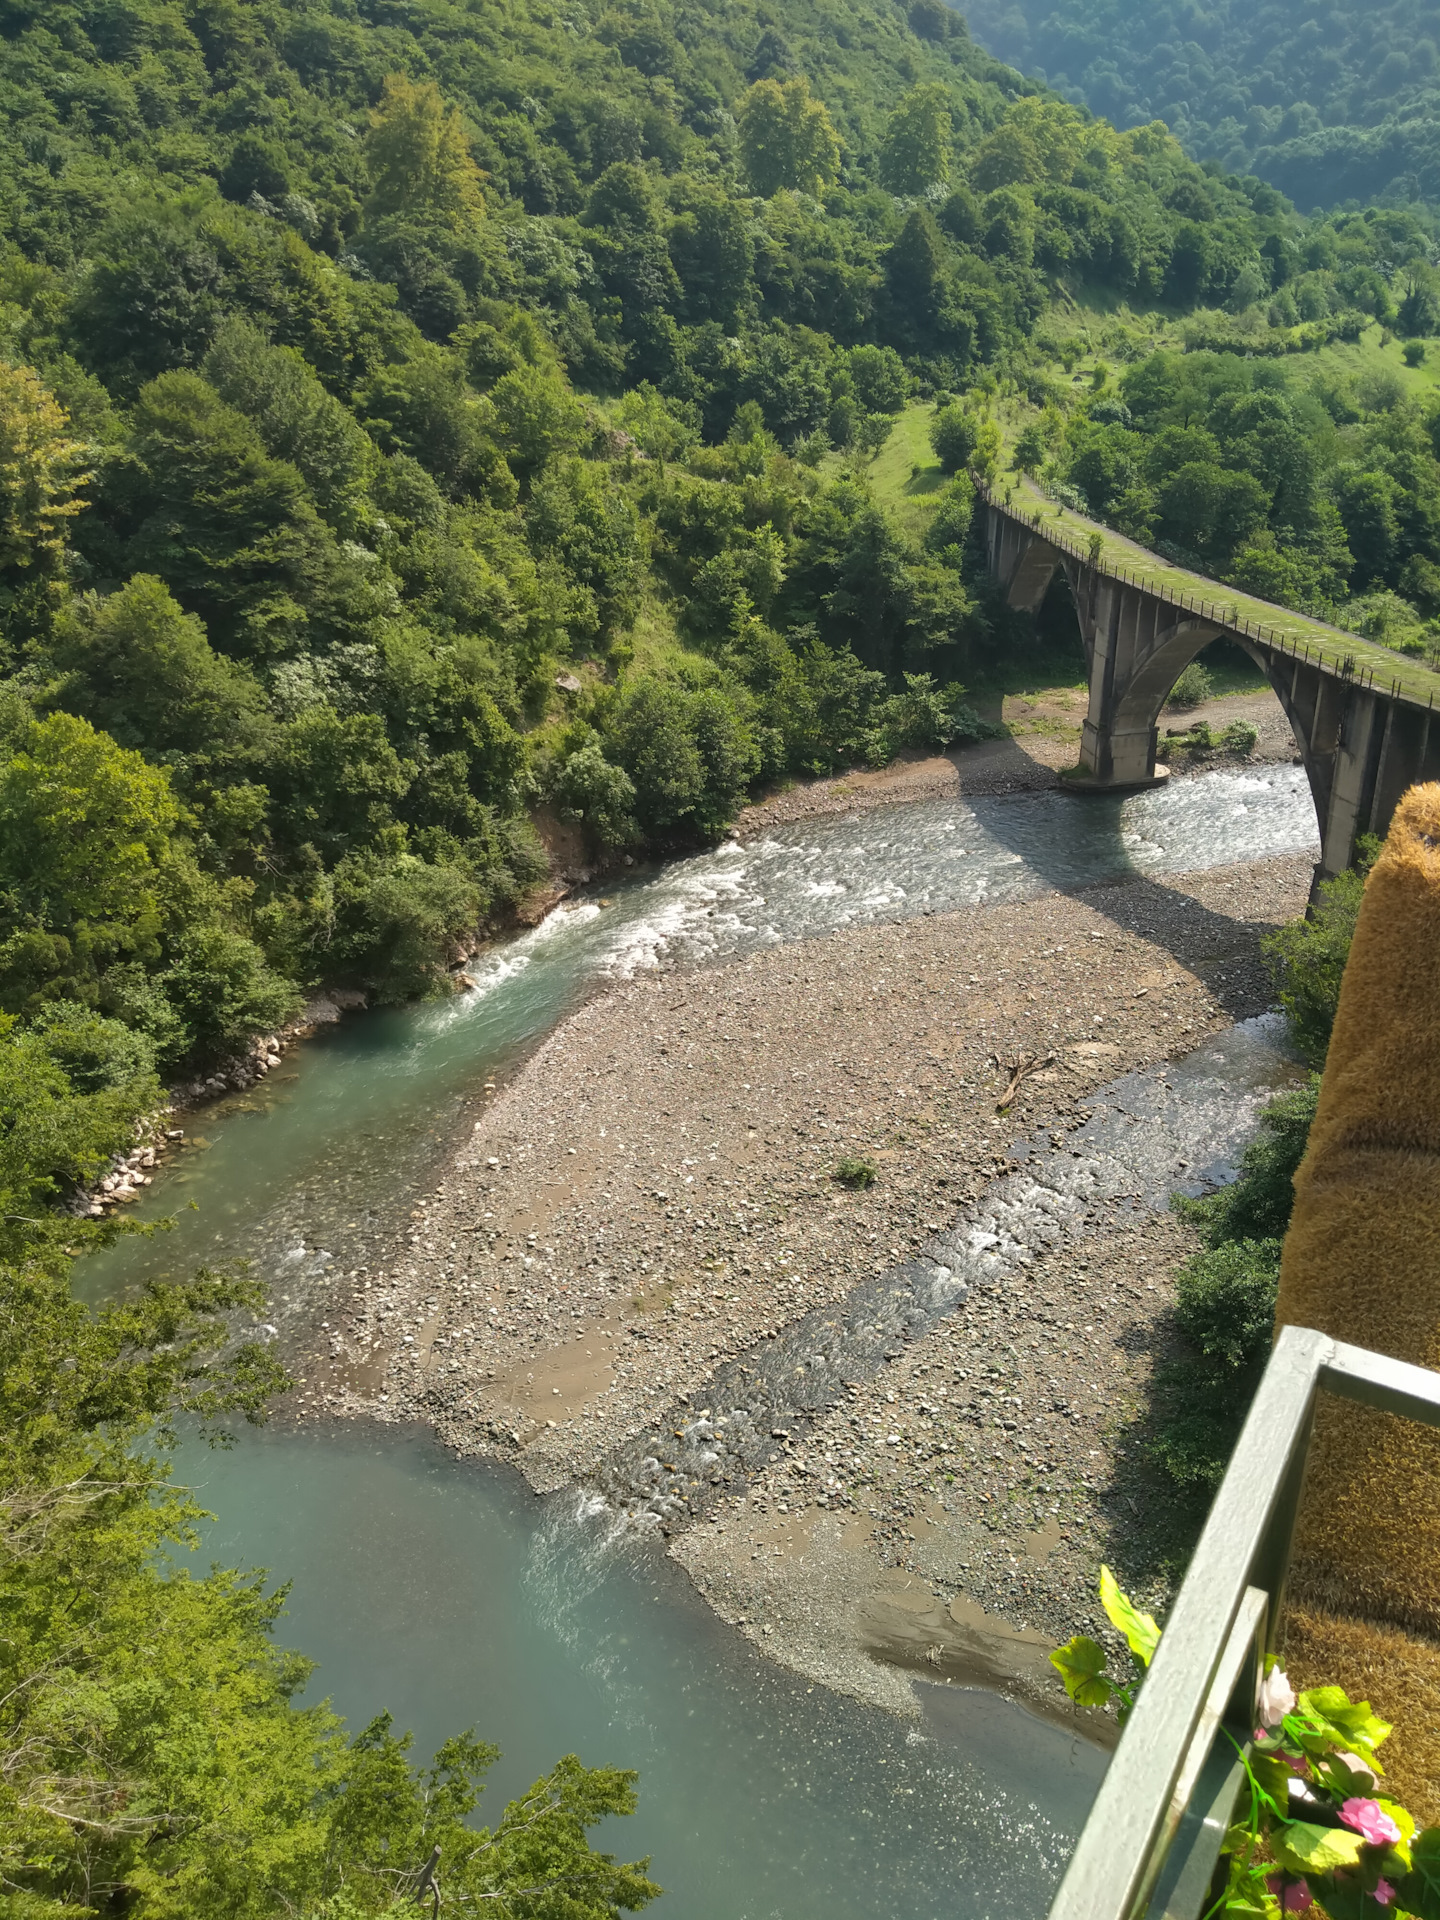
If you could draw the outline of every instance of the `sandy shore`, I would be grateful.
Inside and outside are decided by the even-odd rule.
[[[488,1107],[435,1190],[417,1199],[403,1245],[366,1277],[303,1365],[297,1412],[430,1421],[453,1448],[515,1460],[539,1492],[576,1482],[615,1491],[638,1458],[674,1495],[657,1503],[674,1551],[715,1607],[778,1658],[834,1686],[907,1708],[906,1668],[996,1683],[1053,1711],[1046,1648],[1093,1618],[1096,1568],[1106,1556],[1121,1566],[1154,1498],[1129,1431],[1162,1343],[1175,1270],[1191,1243],[1175,1218],[1131,1205],[1095,1206],[1083,1259],[1063,1245],[1001,1294],[981,1296],[888,1353],[873,1376],[845,1379],[802,1429],[774,1431],[689,1477],[679,1466],[718,1366],[739,1367],[930,1240],[1009,1167],[1018,1136],[1063,1141],[1084,1119],[1083,1096],[1131,1068],[1177,1056],[1270,1002],[1260,937],[1304,908],[1312,867],[1301,857],[846,931],[700,972],[655,975],[606,990],[566,1021]],[[1007,1115],[996,1104],[1024,1055],[1055,1059],[1023,1081]],[[850,1157],[877,1168],[873,1186],[850,1191],[833,1174]]]

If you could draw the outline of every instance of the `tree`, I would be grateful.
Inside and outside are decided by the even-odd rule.
[[[228,404],[242,411],[254,424],[269,454],[293,465],[302,476],[325,517],[341,531],[358,530],[364,518],[364,498],[378,463],[374,444],[351,412],[326,388],[296,348],[272,346],[252,323],[235,317],[221,326],[202,366],[205,376]]]
[[[1357,585],[1362,587],[1389,579],[1395,567],[1400,536],[1399,491],[1393,477],[1382,471],[1343,467],[1333,481],[1335,499],[1345,529],[1346,541],[1355,563]]]
[[[944,291],[945,243],[929,208],[913,208],[896,239],[884,256],[885,276],[897,322],[904,337],[923,339],[936,328]]]
[[[900,101],[888,122],[879,153],[880,176],[884,185],[898,195],[917,195],[948,181],[950,170],[951,113],[948,92],[939,82],[930,82],[912,88]]]
[[[291,646],[305,625],[305,606],[316,598],[335,562],[331,538],[315,513],[297,469],[268,455],[252,423],[196,373],[178,372],[162,375],[143,389],[132,413],[131,446],[135,459],[119,481],[134,529],[127,555],[131,564],[160,575],[227,651],[262,656]]]
[[[488,400],[494,415],[496,438],[513,471],[522,479],[534,475],[555,455],[576,451],[585,436],[587,413],[558,370],[524,366],[502,376],[491,389]]]
[[[78,496],[94,476],[88,469],[89,449],[72,435],[65,411],[35,375],[26,368],[0,363],[0,569],[52,569],[64,547],[68,522],[83,509]]]
[[[745,97],[738,119],[742,163],[752,191],[767,198],[784,188],[812,194],[837,178],[841,145],[825,106],[811,95],[808,80],[799,75],[781,84],[769,79],[758,80]]]
[[[692,322],[716,321],[730,331],[736,326],[737,315],[749,296],[754,248],[742,208],[732,198],[709,183],[686,183],[676,190],[678,211],[667,235],[670,255],[683,289],[682,317]]]
[[[0,914],[12,926],[68,932],[83,922],[93,938],[108,925],[138,938],[152,937],[158,923],[160,870],[180,815],[167,776],[74,715],[58,713],[31,725],[17,750],[0,769]]]
[[[598,741],[593,739],[567,757],[556,779],[555,794],[563,813],[583,823],[600,848],[614,848],[632,839],[637,831],[634,815],[636,792],[628,773],[606,761]]]
[[[893,414],[902,410],[910,392],[910,376],[900,357],[892,348],[867,344],[852,349],[846,357],[845,365],[859,403],[866,411]]]
[[[408,789],[413,768],[407,769],[391,745],[379,714],[359,713],[343,717],[328,705],[317,705],[298,717],[287,728],[273,774],[282,822],[293,844],[312,844],[331,857],[369,846],[377,834],[393,820],[395,807]]]
[[[993,421],[957,401],[935,413],[930,426],[930,440],[942,468],[946,473],[956,473],[971,467],[983,475],[993,472],[1000,448],[999,430]]]
[[[447,106],[435,82],[415,83],[399,72],[388,75],[365,144],[373,182],[367,210],[371,219],[407,215],[433,220],[437,225],[461,232],[473,227],[485,214],[481,180],[458,109]]]
[[[51,643],[50,657],[65,676],[50,697],[56,705],[80,714],[124,745],[154,755],[227,762],[255,753],[271,728],[261,687],[246,670],[211,649],[201,621],[183,611],[161,579],[140,573],[110,597],[86,596],[72,605]]]
[[[114,1239],[126,1228],[43,1211],[55,1181],[89,1176],[129,1139],[154,1081],[85,1093],[71,1077],[89,1057],[68,1013],[0,1048],[0,1417],[7,1443],[1,1452],[0,1689],[7,1703],[0,1799],[0,1863],[9,1905],[34,1917],[94,1913],[97,1902],[151,1919],[268,1920],[276,1911],[360,1920],[409,1908],[428,1862],[442,1861],[447,1907],[611,1920],[658,1895],[642,1861],[625,1864],[589,1846],[589,1829],[635,1808],[635,1775],[564,1759],[484,1829],[470,1821],[495,1750],[462,1732],[421,1769],[383,1713],[353,1738],[328,1707],[295,1705],[312,1667],[273,1643],[285,1592],[223,1568],[197,1575],[182,1563],[203,1512],[170,1477],[169,1457],[181,1419],[216,1438],[234,1421],[263,1422],[267,1399],[288,1382],[266,1345],[244,1331],[265,1309],[256,1283],[204,1274],[93,1310],[70,1292],[69,1254]]]

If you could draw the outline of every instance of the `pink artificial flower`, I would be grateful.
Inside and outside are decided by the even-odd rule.
[[[1382,1877],[1377,1882],[1374,1892],[1374,1899],[1382,1906],[1388,1906],[1396,1897],[1396,1890]]]
[[[1312,1906],[1313,1898],[1307,1885],[1302,1881],[1288,1881],[1283,1874],[1277,1872],[1267,1878],[1267,1885],[1271,1893],[1278,1897],[1282,1912],[1304,1912]]]
[[[1357,1797],[1346,1800],[1338,1811],[1341,1821],[1360,1834],[1367,1843],[1373,1845],[1384,1845],[1397,1843],[1402,1838],[1398,1826],[1380,1807],[1376,1801]]]

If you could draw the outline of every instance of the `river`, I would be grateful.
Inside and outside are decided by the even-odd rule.
[[[285,1637],[321,1662],[311,1688],[358,1722],[387,1707],[427,1754],[445,1733],[468,1724],[503,1748],[496,1797],[514,1793],[563,1752],[641,1770],[641,1813],[605,1837],[613,1849],[650,1854],[670,1912],[693,1920],[937,1919],[942,1914],[1019,1920],[1042,1909],[1100,1775],[1094,1750],[984,1694],[920,1685],[922,1719],[910,1726],[776,1670],[715,1619],[669,1561],[570,1494],[539,1502],[508,1469],[454,1460],[423,1434],[316,1428],[245,1436],[229,1455],[185,1449],[179,1467],[218,1512],[201,1557],[266,1567],[293,1584]],[[774,832],[628,878],[604,896],[575,900],[489,959],[472,994],[349,1020],[296,1052],[260,1090],[218,1105],[137,1211],[147,1219],[178,1210],[175,1230],[92,1259],[81,1276],[91,1298],[217,1258],[248,1257],[272,1288],[280,1332],[319,1317],[336,1279],[393,1238],[395,1212],[445,1148],[485,1079],[511,1068],[594,985],[658,965],[693,966],[875,920],[1029,897],[1046,889],[1299,852],[1315,841],[1314,815],[1302,771],[1288,766],[1211,773],[1126,800],[1050,793],[916,804]]]

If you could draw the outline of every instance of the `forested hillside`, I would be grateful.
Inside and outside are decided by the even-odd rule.
[[[993,53],[1124,127],[1162,118],[1193,156],[1235,171],[1254,171],[1308,211],[1357,200],[1440,201],[1440,12],[1426,0],[1313,7],[1308,0],[1267,0],[1259,6],[1227,0],[1205,9],[1183,0],[976,0],[965,8],[977,39]]]
[[[1440,665],[1440,405],[1409,402],[1398,369],[1380,364],[1349,380],[1306,357],[1201,351],[1139,355],[1112,384],[1106,379],[1046,435],[1037,421],[1019,448],[1020,455],[1059,496],[1190,567]]]
[[[918,543],[875,507],[863,465],[908,397],[1029,376],[1033,338],[1060,279],[1144,304],[1248,306],[1306,273],[1300,307],[1324,326],[1389,299],[1385,237],[1313,241],[1280,199],[1253,180],[1204,176],[1157,127],[1125,134],[1018,86],[935,0],[860,0],[773,16],[739,0],[716,6],[345,6],[81,0],[5,11],[0,76],[0,420],[5,480],[0,611],[0,1006],[30,1016],[61,1003],[125,1023],[164,1070],[223,1056],[324,977],[395,998],[441,981],[456,952],[542,872],[535,806],[580,819],[595,850],[681,841],[719,830],[756,781],[949,739],[971,725],[958,690],[985,623],[962,567],[970,494],[959,479]]]

